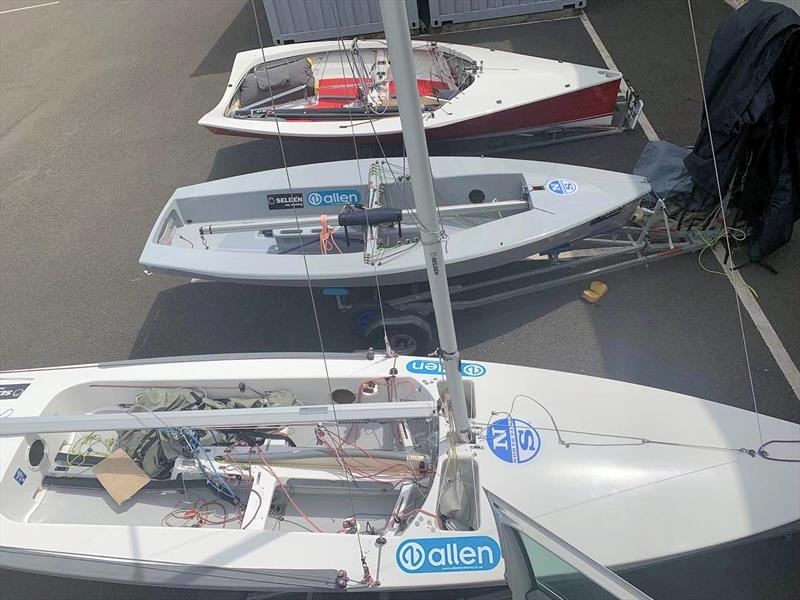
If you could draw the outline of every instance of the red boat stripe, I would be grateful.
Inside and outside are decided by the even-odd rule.
[[[534,103],[478,117],[438,128],[428,129],[427,134],[430,139],[447,139],[476,136],[548,126],[554,124],[580,121],[613,114],[621,80],[613,80],[606,83]],[[502,99],[502,91],[498,91],[498,96]]]

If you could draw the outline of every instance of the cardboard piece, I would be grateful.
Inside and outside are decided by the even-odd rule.
[[[93,468],[98,480],[114,500],[120,505],[134,495],[147,484],[150,480],[146,473],[121,449],[117,449],[116,451],[95,465]]]

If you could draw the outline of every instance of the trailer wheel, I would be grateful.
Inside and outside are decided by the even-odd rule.
[[[359,336],[363,336],[367,330],[372,320],[376,319],[380,319],[380,309],[375,303],[369,302],[355,302],[348,311],[349,322],[352,330]]]
[[[390,345],[399,355],[425,355],[431,350],[432,342],[432,335],[430,327],[424,319],[414,315],[405,315],[386,319],[386,331]],[[365,338],[371,347],[378,349],[383,349],[385,345],[384,338],[384,329],[379,317],[371,321],[365,334]]]

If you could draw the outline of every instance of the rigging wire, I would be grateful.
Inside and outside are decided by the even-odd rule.
[[[305,248],[301,244],[301,249],[309,294],[322,356],[324,369],[329,393],[328,397],[332,407],[336,427],[338,433],[339,425],[338,417],[336,413],[336,404],[333,399],[333,392],[319,317],[313,291]],[[287,180],[290,195],[294,194],[291,183],[291,178],[282,137],[280,131],[280,121],[275,111],[275,104],[273,95],[272,106],[278,140]],[[271,91],[271,85],[262,35],[255,3],[255,0],[251,0],[251,5],[253,12],[262,58],[264,64],[268,87]],[[366,570],[366,560],[361,539],[360,533],[356,532],[361,561]],[[300,243],[302,244],[302,236],[297,209],[293,204],[292,210],[294,214]],[[349,483],[347,487],[348,495],[353,513],[355,514],[355,504]]]
[[[509,411],[491,411],[492,416],[503,414],[513,419],[513,412],[518,399],[525,399],[533,402],[544,410],[553,426],[552,430],[556,433],[559,444],[565,447],[576,446],[588,446],[593,447],[604,446],[640,446],[650,444],[682,447],[706,450],[720,451],[746,454],[753,456],[760,453],[753,449],[726,447],[657,440],[650,439],[644,437],[571,430],[566,430],[559,427],[554,416],[542,402],[526,394],[521,393],[514,396]],[[577,442],[565,440],[561,433],[570,433],[624,440],[628,440],[632,443],[599,443]],[[547,431],[550,428],[536,427],[540,430]]]
[[[727,221],[726,212],[727,206],[722,192],[715,147],[709,113],[706,93],[704,85],[702,68],[700,60],[696,31],[692,8],[692,0],[687,0],[688,13],[692,32],[693,42],[703,104],[704,115],[708,132],[717,190],[720,207],[720,215],[723,227],[722,236],[724,237],[727,250],[727,263],[723,267],[733,288],[740,328],[751,394],[753,402],[759,438],[763,447],[764,441],[750,360],[745,331],[741,305],[738,293],[736,281],[732,275],[733,263],[732,248]]]
[[[355,73],[355,69],[350,60],[350,55],[346,53],[339,23],[338,14],[332,0],[331,7],[337,29],[337,47],[341,47],[340,53],[340,62],[343,76],[344,68],[343,60],[345,56],[355,78],[354,85],[358,86],[359,78]],[[385,321],[383,306],[378,279],[377,267],[373,267],[378,297],[378,304],[381,316],[381,324],[383,328],[385,348],[387,355],[391,353]],[[363,180],[359,161],[357,143],[353,121],[352,111],[350,108],[347,113],[350,121],[350,128],[352,133],[356,163],[356,169],[358,173],[360,185],[363,189]],[[369,584],[372,580],[370,577],[362,544],[359,528],[356,526],[356,535],[365,576]],[[356,509],[349,483],[347,484],[348,494],[354,519],[356,519]],[[346,479],[355,483],[355,476],[342,464]],[[368,211],[365,210],[365,219],[368,233],[373,231],[369,221]],[[365,239],[364,252],[367,253],[367,244]],[[336,424],[337,431],[340,435],[338,420]],[[368,104],[368,99],[365,94],[364,103]],[[334,418],[335,416],[335,402],[334,407]]]
[[[373,262],[373,272],[377,297],[384,337],[384,342],[387,355],[393,354],[389,341],[381,290],[377,268],[377,263]],[[347,60],[357,81],[358,79],[344,46],[344,42],[338,16],[338,12],[333,1],[329,0],[331,5],[335,25],[337,29],[337,45],[341,47],[340,56],[340,61],[342,65],[342,70],[344,75],[344,57],[347,56]],[[353,122],[352,112],[348,111],[356,164],[356,169],[358,173],[360,185],[363,189],[363,180],[360,163],[358,149],[358,145]],[[368,210],[365,210],[365,216],[367,231],[371,233],[372,229],[369,219]],[[367,246],[365,242],[364,252],[367,253]],[[387,56],[387,69],[388,67],[388,54]]]
[[[766,460],[781,462],[800,463],[800,459],[775,458],[769,455],[765,448],[772,444],[800,444],[800,440],[771,440],[764,443],[757,449],[742,447],[738,448],[732,447],[707,445],[652,439],[641,436],[634,436],[614,434],[592,431],[571,430],[560,428],[550,410],[540,401],[526,394],[519,393],[514,397],[509,411],[492,411],[491,415],[505,415],[509,418],[513,418],[513,413],[517,400],[522,399],[528,400],[539,406],[547,415],[553,427],[536,427],[540,431],[553,431],[556,435],[559,445],[569,448],[571,446],[598,447],[611,447],[657,445],[678,447],[701,450],[746,454],[752,457],[759,457]],[[564,433],[592,436],[624,441],[616,442],[578,442],[565,439]],[[485,426],[480,435],[484,436],[485,429],[491,424],[481,423]]]

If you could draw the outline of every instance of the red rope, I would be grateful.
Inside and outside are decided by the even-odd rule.
[[[323,213],[320,217],[321,226],[320,239],[320,248],[323,255],[326,255],[335,247],[337,251],[341,254],[342,252],[335,239],[333,234],[334,228],[328,226],[328,215]]]
[[[261,460],[264,465],[275,479],[277,484],[283,491],[289,501],[298,513],[318,532],[323,533],[323,530],[315,524],[301,508],[297,504],[292,497],[284,484],[267,462],[262,450],[260,446],[256,446],[259,455]]]

